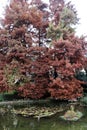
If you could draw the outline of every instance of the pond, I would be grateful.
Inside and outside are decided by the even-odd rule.
[[[10,111],[4,115],[3,113],[1,114],[0,115],[0,130],[87,130],[87,107],[82,106],[78,106],[78,109],[83,113],[83,117],[77,121],[65,121],[60,118],[60,116],[64,114],[64,110],[63,112],[60,112],[54,115],[55,116],[47,117],[39,119],[31,117],[22,117],[21,115],[17,115],[13,113],[10,112]]]

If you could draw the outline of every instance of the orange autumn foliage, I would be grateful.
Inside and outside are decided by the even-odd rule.
[[[75,76],[77,72],[86,67],[87,60],[85,56],[86,52],[86,48],[85,47],[87,44],[84,38],[78,38],[75,34],[69,22],[71,20],[69,18],[73,18],[72,17],[69,11],[69,17],[66,15],[63,17],[65,8],[72,11],[75,16],[76,12],[73,10],[73,6],[70,6],[70,4],[65,4],[63,0],[50,0],[50,4],[48,5],[40,0],[33,0],[29,3],[25,0],[11,0],[10,4],[6,7],[4,19],[1,20],[3,28],[0,29],[0,92],[11,91],[17,91],[19,95],[26,98],[39,99],[48,96],[55,99],[66,100],[70,100],[78,98],[83,95],[83,89],[81,85],[83,82],[77,80]],[[74,20],[72,19],[72,24],[76,24],[74,23],[77,22],[77,19]],[[62,20],[64,23],[61,24]],[[65,16],[67,16],[66,20]]]

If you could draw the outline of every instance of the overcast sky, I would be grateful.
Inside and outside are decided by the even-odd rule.
[[[65,2],[70,1],[74,4],[78,14],[79,19],[80,17],[79,25],[75,27],[77,28],[76,31],[78,36],[85,35],[87,35],[87,28],[86,30],[87,26],[87,0],[65,0],[67,1]],[[0,17],[2,15],[6,4],[9,0],[0,0]],[[48,1],[50,0],[43,0],[47,2]]]

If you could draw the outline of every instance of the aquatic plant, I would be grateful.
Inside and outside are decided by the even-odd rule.
[[[30,117],[33,116],[33,117],[38,119],[52,116],[59,112],[61,112],[65,109],[55,106],[57,107],[41,107],[33,106],[35,107],[24,108],[16,109],[12,109],[12,113],[26,117]]]
[[[82,112],[78,111],[79,110],[75,111],[74,108],[75,107],[71,105],[70,110],[67,110],[63,116],[60,116],[62,119],[72,121],[76,121],[80,119],[83,115]]]

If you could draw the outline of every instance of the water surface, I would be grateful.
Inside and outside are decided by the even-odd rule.
[[[82,113],[83,111],[84,116],[79,120],[74,122],[75,121],[71,122],[73,121],[62,121],[64,120],[60,119],[60,115],[63,115],[64,113],[64,112],[56,114],[57,115],[47,118],[41,118],[40,120],[32,118],[33,117],[25,118],[27,117],[18,116],[12,113],[10,113],[10,112],[5,115],[1,114],[0,117],[0,130],[87,130],[87,107],[80,107],[78,108]]]

